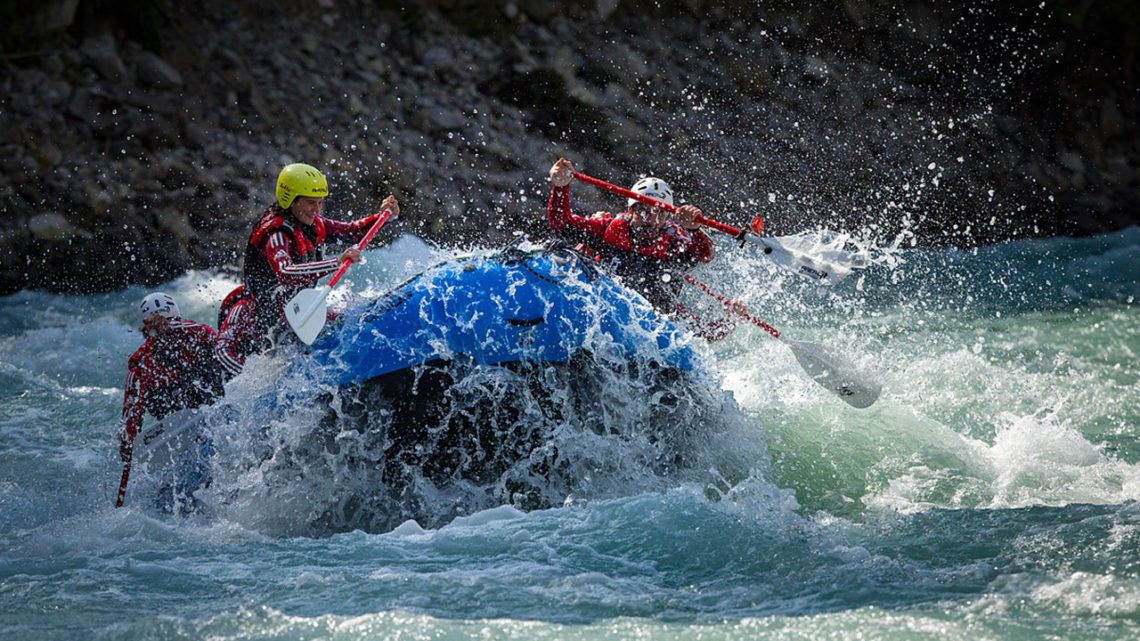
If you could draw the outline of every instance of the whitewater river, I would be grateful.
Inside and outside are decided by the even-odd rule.
[[[752,326],[703,351],[708,358],[710,395],[724,399],[722,436],[702,444],[701,464],[681,475],[654,476],[618,447],[605,456],[627,475],[610,474],[552,508],[529,511],[491,505],[432,524],[406,522],[387,532],[329,528],[282,513],[275,494],[288,492],[289,476],[219,475],[203,513],[166,517],[147,498],[148,478],[140,472],[124,509],[112,509],[120,469],[115,438],[127,355],[141,343],[134,307],[148,290],[136,287],[105,295],[69,296],[24,292],[0,300],[0,639],[813,639],[1140,639],[1140,504],[1140,228],[1097,238],[1024,241],[967,252],[944,249],[900,249],[828,291],[775,270],[760,256],[722,241],[718,263],[696,274],[714,288],[746,299],[755,314],[794,338],[822,343],[853,361],[884,386],[881,399],[867,410],[850,408],[806,377],[786,347]],[[447,255],[405,237],[374,252],[342,282],[338,296],[374,296]],[[165,285],[189,317],[213,324],[219,299],[235,284],[232,274],[191,273]],[[319,502],[321,486],[307,483],[306,495]]]

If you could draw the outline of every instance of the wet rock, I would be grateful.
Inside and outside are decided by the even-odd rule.
[[[605,20],[609,18],[617,9],[620,4],[620,0],[596,0],[595,5],[597,14],[600,19]]]
[[[1072,152],[1064,152],[1060,154],[1059,158],[1060,164],[1074,174],[1085,174],[1085,165],[1080,155]]]
[[[803,76],[804,80],[820,84],[824,83],[832,76],[832,71],[829,65],[823,59],[816,56],[808,56],[804,62]]]
[[[150,52],[144,51],[137,55],[135,59],[137,80],[143,85],[161,89],[166,89],[182,86],[184,82],[181,74],[166,61]]]
[[[107,213],[114,203],[114,196],[106,190],[102,189],[97,185],[93,183],[88,183],[86,188],[87,196],[87,203],[90,211],[97,216],[101,216]]]
[[[6,101],[7,106],[15,112],[24,116],[37,116],[44,107],[45,96],[43,90],[47,80],[46,74],[37,70],[23,70],[17,74],[13,87],[7,88],[8,97]]]
[[[98,114],[97,97],[96,93],[90,89],[85,87],[81,87],[73,93],[66,110],[67,114],[72,116],[81,121],[86,122],[90,121]]]
[[[48,212],[35,215],[28,220],[27,227],[32,236],[36,239],[50,241],[65,241],[77,236],[87,238],[92,237],[90,233],[76,228],[61,214],[57,212]]]
[[[117,51],[114,39],[110,34],[102,34],[85,39],[81,45],[80,50],[88,62],[98,73],[104,79],[110,81],[126,80],[126,68]]]
[[[63,159],[63,153],[61,149],[51,141],[43,141],[31,146],[29,150],[33,158],[35,158],[42,169],[46,170],[50,170],[59,166]]]
[[[440,71],[452,68],[454,64],[454,57],[451,51],[445,47],[437,45],[428,47],[423,53],[420,59],[421,63],[431,71]]]
[[[431,109],[429,116],[430,125],[439,129],[452,131],[461,129],[465,127],[467,123],[467,119],[463,114],[456,110],[450,108],[437,106]]]
[[[590,51],[586,54],[592,64],[601,72],[619,81],[628,86],[631,81],[650,79],[651,71],[646,56],[634,50],[621,41],[609,41]]]
[[[178,241],[177,245],[181,247],[187,246],[197,235],[188,218],[184,213],[173,208],[169,207],[164,209],[156,216],[163,231],[169,234]]]
[[[22,146],[18,145],[6,145],[0,149],[0,169],[3,173],[6,179],[16,182],[20,182],[28,180],[32,173],[32,163],[22,155]]]
[[[321,40],[317,35],[310,33],[302,33],[299,38],[298,46],[300,50],[308,54],[313,54],[318,51],[322,44]]]

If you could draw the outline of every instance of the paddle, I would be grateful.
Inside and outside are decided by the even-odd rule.
[[[326,323],[326,299],[332,288],[347,271],[353,260],[346,260],[324,286],[302,290],[291,299],[285,306],[286,319],[300,340],[307,345],[311,345]],[[362,250],[386,222],[391,214],[391,209],[385,209],[355,248]]]
[[[823,346],[813,343],[787,339],[774,327],[748,314],[738,311],[734,313],[748,320],[785,344],[791,349],[799,364],[812,379],[839,397],[843,401],[856,408],[866,408],[873,404],[880,395],[881,386],[862,373],[847,359],[827,352]],[[684,279],[719,301],[728,305],[732,303],[730,299],[713,291],[704,283],[687,274]]]
[[[853,261],[850,257],[833,251],[829,259],[809,255],[794,247],[796,239],[792,237],[775,238],[759,236],[763,228],[763,220],[758,216],[754,217],[749,230],[742,230],[698,215],[694,222],[732,236],[742,242],[746,241],[760,246],[764,254],[781,266],[825,285],[833,285],[847,276],[851,271]],[[571,172],[575,179],[613,193],[637,200],[650,206],[670,212],[675,212],[677,208],[672,205],[577,172]]]
[[[145,429],[141,429],[134,443],[139,446],[133,457],[135,463],[150,463],[154,466],[154,461],[171,458],[170,450],[181,445],[177,439],[189,431],[195,439],[199,436],[204,426],[205,416],[200,407],[182,409],[172,413]],[[166,448],[165,454],[162,448]]]
[[[124,462],[124,464],[120,483],[115,504],[115,508],[120,508],[123,504],[128,483],[131,466],[130,454]]]

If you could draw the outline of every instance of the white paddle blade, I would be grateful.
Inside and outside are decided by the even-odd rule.
[[[880,395],[881,386],[860,371],[846,359],[825,352],[822,346],[812,343],[785,339],[781,339],[792,351],[800,365],[811,378],[853,407],[861,409],[871,406]]]
[[[326,299],[331,288],[327,286],[302,290],[289,301],[285,307],[286,319],[300,340],[307,345],[311,345],[323,328],[326,322]]]
[[[853,268],[853,260],[848,253],[840,251],[829,251],[822,253],[804,251],[798,247],[800,239],[796,237],[757,237],[749,235],[745,237],[763,248],[765,255],[779,265],[796,273],[824,285],[834,285],[848,276]]]

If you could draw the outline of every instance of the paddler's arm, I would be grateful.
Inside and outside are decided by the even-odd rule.
[[[251,298],[243,298],[231,306],[219,329],[213,355],[225,371],[232,377],[240,374],[244,366],[244,352],[243,347],[253,338],[249,335],[254,329],[254,309],[255,301]]]
[[[686,204],[677,208],[676,212],[677,224],[689,234],[691,242],[687,250],[695,262],[704,263],[711,262],[715,257],[715,246],[712,240],[700,227],[696,222],[696,218],[701,215],[701,210],[695,206]]]
[[[559,231],[568,225],[588,233],[594,236],[603,236],[611,218],[597,216],[590,218],[573,215],[571,211],[569,201],[569,184],[572,179],[573,167],[572,163],[564,158],[560,158],[551,168],[549,175],[553,185],[551,197],[548,203],[547,216],[548,223],[552,230]]]
[[[291,256],[291,250],[293,242],[289,234],[283,231],[277,230],[270,235],[264,245],[265,256],[279,284],[287,287],[308,286],[316,282],[320,278],[336,271],[339,263],[345,259],[345,255],[356,248],[350,248],[338,258],[306,263],[294,263]],[[359,258],[359,252],[357,252],[354,260]]]

